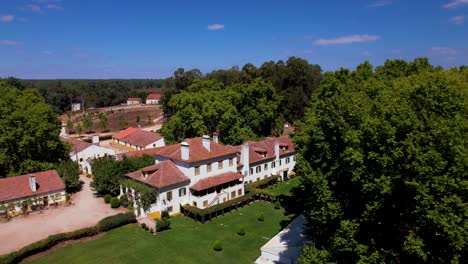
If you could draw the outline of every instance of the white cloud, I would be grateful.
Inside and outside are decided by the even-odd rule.
[[[463,16],[455,16],[450,18],[450,22],[457,25],[460,25],[464,23],[465,17]]]
[[[372,8],[376,8],[390,5],[394,2],[391,0],[377,0],[379,1],[375,1],[367,5],[367,7]]]
[[[13,15],[0,15],[0,22],[12,22],[15,18],[15,16]]]
[[[51,9],[62,10],[64,9],[62,7],[55,4],[48,4],[44,7],[47,9]]]
[[[210,24],[212,25],[208,25],[207,28],[208,30],[212,30],[212,31],[224,29],[225,26],[221,24]]]
[[[364,34],[366,35],[352,35],[329,39],[319,39],[314,42],[315,45],[323,46],[336,45],[346,44],[357,43],[361,43],[366,42],[375,41],[380,39],[380,36],[376,35],[370,35]]]
[[[445,8],[450,8],[448,9],[456,8],[463,5],[468,5],[468,0],[456,0],[452,1],[442,6]]]
[[[437,55],[454,55],[458,53],[456,49],[451,48],[447,47],[432,47],[429,51],[430,54]]]
[[[9,40],[0,40],[0,45],[22,45],[23,43],[21,42]]]
[[[43,11],[42,10],[40,6],[32,4],[30,4],[25,7],[31,11],[39,13]]]

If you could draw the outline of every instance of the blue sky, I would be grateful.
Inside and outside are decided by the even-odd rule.
[[[198,68],[205,73],[214,69],[225,68],[250,62],[258,66],[269,60],[285,60],[291,56],[298,56],[321,65],[324,70],[335,70],[341,67],[352,68],[366,60],[375,65],[382,64],[386,58],[411,59],[422,56],[429,57],[432,63],[446,67],[468,64],[468,0],[376,0],[330,1],[263,0],[211,1],[75,0],[0,0],[0,76],[41,79],[64,78],[162,78],[171,76],[174,70],[180,67],[187,69]]]

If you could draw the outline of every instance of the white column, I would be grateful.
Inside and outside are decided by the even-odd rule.
[[[139,198],[140,208],[140,216],[145,216],[146,218],[146,213],[143,207],[142,206],[141,201]]]
[[[121,184],[120,187],[120,192],[119,196],[120,198],[123,194],[123,188]]]

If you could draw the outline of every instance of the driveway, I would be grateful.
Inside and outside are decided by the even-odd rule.
[[[52,207],[41,212],[33,212],[28,215],[16,217],[7,222],[0,223],[0,241],[4,241],[0,247],[0,255],[6,254],[19,249],[31,243],[45,238],[53,234],[73,231],[78,229],[95,225],[100,220],[105,217],[129,211],[123,208],[115,209],[110,208],[110,204],[105,204],[102,197],[100,198],[94,196],[94,192],[90,188],[91,179],[81,176],[79,177],[84,182],[83,189],[79,192],[72,195],[72,199],[73,205],[66,206]]]

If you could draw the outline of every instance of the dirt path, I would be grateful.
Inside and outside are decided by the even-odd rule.
[[[111,209],[109,205],[104,203],[103,199],[95,196],[89,186],[91,180],[85,177],[81,176],[81,178],[84,182],[83,188],[80,192],[73,195],[72,198],[73,205],[69,206],[60,206],[55,208],[51,208],[42,212],[35,212],[25,216],[18,216],[5,223],[0,223],[0,241],[4,241],[0,247],[0,256],[19,249],[31,243],[45,238],[53,234],[73,231],[78,229],[95,225],[101,219],[108,216],[123,212],[127,212],[127,209],[122,208],[116,209]]]

